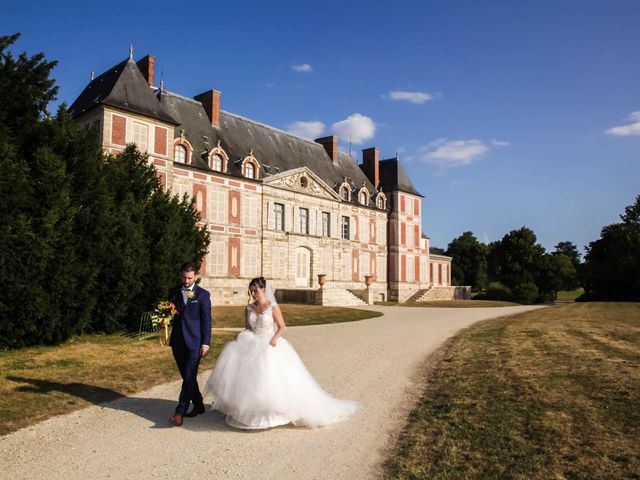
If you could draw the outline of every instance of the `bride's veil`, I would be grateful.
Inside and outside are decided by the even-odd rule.
[[[277,303],[273,290],[271,286],[271,282],[269,282],[265,280],[265,298],[266,298],[268,302],[272,303],[273,305],[277,305]]]

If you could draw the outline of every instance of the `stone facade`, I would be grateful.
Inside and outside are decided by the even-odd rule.
[[[293,292],[288,296],[309,299],[331,298],[331,290],[354,291],[354,297],[367,300],[404,300],[432,285],[449,286],[451,258],[429,255],[428,239],[422,235],[422,196],[413,188],[397,158],[380,160],[376,147],[364,150],[362,166],[337,149],[337,137],[327,137],[311,142],[262,124],[220,110],[220,92],[213,90],[190,99],[153,87],[153,57],[147,56],[136,65],[132,60],[119,64],[91,82],[69,110],[79,122],[98,126],[104,150],[112,155],[121,152],[126,144],[133,143],[147,153],[165,187],[177,195],[188,195],[193,201],[211,235],[209,251],[201,268],[202,284],[211,291],[213,304],[245,303],[248,280],[259,275],[270,279],[278,290]],[[326,275],[325,293],[309,294],[318,288],[318,274]],[[137,98],[126,98],[125,94],[136,89],[140,92]],[[371,277],[370,285],[366,289],[364,277]]]

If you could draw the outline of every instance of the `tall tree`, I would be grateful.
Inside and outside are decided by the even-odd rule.
[[[568,257],[571,261],[576,269],[577,270],[580,264],[581,260],[581,256],[575,244],[569,241],[559,242],[555,247],[553,254],[562,254]]]
[[[640,269],[640,195],[635,198],[635,203],[626,207],[625,212],[621,217],[622,222],[602,227],[600,239],[591,242],[587,248],[583,270],[583,277],[585,292],[585,299],[598,300],[617,300],[640,301],[640,277],[638,273]]]
[[[489,256],[488,267],[490,280],[500,282],[511,290],[515,300],[524,303],[532,303],[539,298],[540,293],[537,283],[541,268],[545,251],[543,247],[537,243],[536,235],[532,230],[526,227],[511,231],[500,240],[491,244]]]
[[[134,328],[138,325],[140,312],[150,307],[177,279],[169,274],[185,261],[202,262],[210,238],[190,201],[176,199],[163,190],[154,168],[134,146],[128,146],[119,157],[104,156],[96,130],[82,128],[72,121],[63,105],[51,119],[45,107],[55,96],[56,87],[49,76],[55,62],[46,62],[42,54],[29,57],[22,53],[16,60],[8,49],[19,36],[0,37],[0,226],[0,347],[13,347],[41,343],[57,343],[76,333]]]
[[[470,285],[475,292],[486,288],[487,280],[487,262],[488,248],[486,245],[479,242],[472,232],[467,231],[450,242],[447,249],[446,254],[452,257],[452,280],[455,285]]]

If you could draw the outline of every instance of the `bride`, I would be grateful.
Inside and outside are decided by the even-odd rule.
[[[347,419],[357,409],[354,401],[335,399],[320,387],[310,374],[293,348],[282,336],[285,330],[285,324],[280,310],[270,289],[263,277],[252,279],[249,285],[249,292],[254,301],[247,306],[245,322],[246,329],[224,348],[206,385],[206,391],[211,393],[214,398],[213,408],[226,415],[226,421],[230,426],[243,429],[263,429],[291,423],[297,426],[317,427],[334,423]]]

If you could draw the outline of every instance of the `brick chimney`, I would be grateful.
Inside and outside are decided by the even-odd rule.
[[[148,85],[152,87],[154,86],[154,71],[155,57],[152,55],[148,55],[140,60],[136,64],[143,75],[147,81]]]
[[[211,122],[211,125],[215,127],[219,126],[220,122],[220,98],[221,92],[214,90],[210,90],[194,97],[195,100],[201,102]]]
[[[379,185],[379,149],[376,147],[371,147],[362,151],[363,157],[363,162],[362,169],[363,171],[374,186],[375,189],[377,189]]]
[[[331,159],[334,166],[337,162],[338,158],[338,143],[337,136],[334,135],[325,137],[319,138],[314,140],[323,146],[325,150]]]

